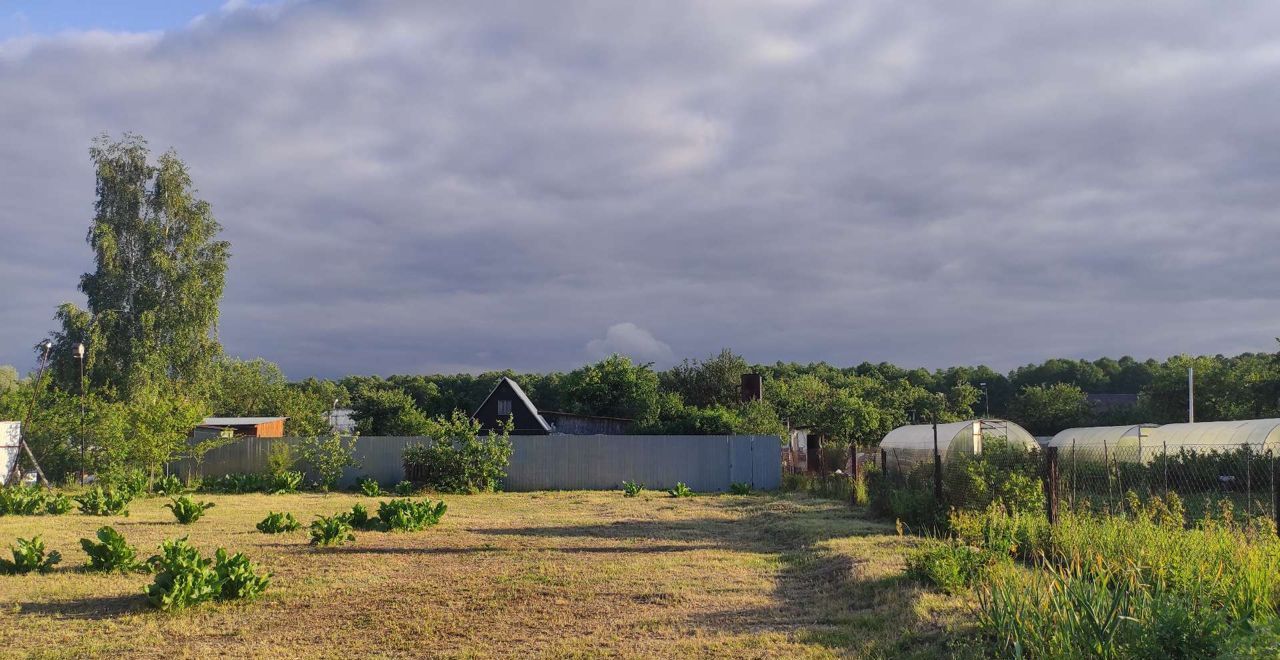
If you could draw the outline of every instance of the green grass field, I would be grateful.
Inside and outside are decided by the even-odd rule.
[[[306,524],[314,515],[336,513],[360,501],[376,510],[376,500],[345,494],[201,496],[217,504],[194,526],[178,526],[160,498],[134,501],[129,517],[98,518],[81,515],[0,518],[0,547],[38,533],[65,558],[53,574],[0,577],[0,653],[16,656],[252,656],[679,657],[938,657],[954,650],[948,640],[964,638],[969,617],[965,601],[927,590],[903,578],[903,553],[914,541],[833,501],[769,495],[668,498],[654,493],[628,499],[616,492],[559,492],[448,496],[449,511],[440,525],[419,533],[359,532],[355,544],[324,550],[310,548],[305,530],[272,537],[253,528],[270,510],[291,512]],[[209,554],[217,545],[244,552],[275,577],[263,599],[245,604],[220,604],[168,615],[148,608],[142,591],[151,576],[85,573],[79,541],[104,524],[114,525],[146,557],[165,538],[184,535]]]

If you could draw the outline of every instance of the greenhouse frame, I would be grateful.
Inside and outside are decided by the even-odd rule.
[[[937,424],[937,449],[944,462],[956,455],[981,455],[984,437],[998,437],[1022,446],[1029,450],[1039,450],[1039,445],[1028,431],[1016,423],[1001,419],[975,419],[958,422]],[[889,466],[895,463],[903,467],[932,459],[934,452],[934,428],[931,423],[898,427],[889,432],[879,445]]]

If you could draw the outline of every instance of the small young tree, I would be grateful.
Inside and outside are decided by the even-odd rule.
[[[509,435],[512,425],[509,419],[500,430],[481,435],[481,423],[456,410],[451,416],[438,418],[432,433],[433,442],[429,445],[411,447],[404,452],[405,473],[415,480],[442,492],[464,493],[496,491],[505,475],[512,451]]]
[[[302,439],[299,446],[299,452],[303,461],[316,476],[316,484],[323,491],[330,491],[337,483],[345,468],[359,466],[354,457],[355,437],[346,440],[339,432],[324,436],[316,436]]]

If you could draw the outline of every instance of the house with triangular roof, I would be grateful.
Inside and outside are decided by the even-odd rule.
[[[508,377],[503,377],[471,417],[480,422],[483,430],[488,431],[494,430],[509,417],[513,422],[512,435],[543,435],[552,433],[574,435],[622,435],[628,433],[633,423],[631,419],[588,415],[562,412],[539,411],[516,381]]]

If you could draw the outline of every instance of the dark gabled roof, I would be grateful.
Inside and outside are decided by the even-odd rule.
[[[476,418],[485,405],[494,395],[501,386],[505,383],[509,385],[519,400],[528,410],[539,424],[542,430],[548,433],[552,432],[552,426],[542,417],[537,408],[528,397],[516,381],[508,377],[503,377],[494,387],[481,403],[479,407],[472,413],[472,419]]]

